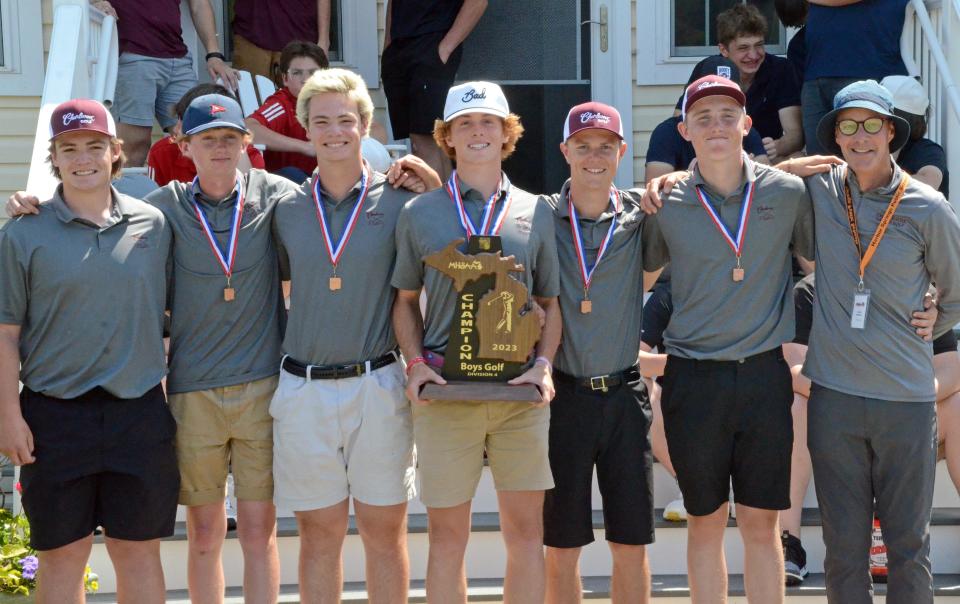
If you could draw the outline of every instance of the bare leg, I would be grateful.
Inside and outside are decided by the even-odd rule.
[[[431,134],[418,134],[410,133],[411,146],[413,154],[421,158],[437,172],[441,179],[445,181],[450,175],[452,168],[451,160],[447,156],[437,145]]]
[[[750,604],[776,604],[784,602],[784,566],[782,549],[778,531],[778,512],[774,510],[765,510],[737,504],[737,524],[744,543],[745,556],[744,573],[745,590]]]
[[[948,471],[956,490],[960,493],[960,393],[954,393],[946,399],[937,403],[939,438],[944,441],[946,462]]]
[[[650,600],[651,582],[649,564],[645,545],[627,545],[609,542],[613,560],[613,572],[611,582],[611,600],[613,604],[648,604]]]
[[[662,411],[660,405],[661,393],[661,389],[654,380],[645,380],[648,386],[652,411],[652,421],[650,433],[652,451],[656,459],[661,463],[671,476],[677,476],[670,459],[665,433]]]
[[[349,501],[345,498],[342,502],[325,508],[303,512],[295,512],[300,536],[299,577],[301,604],[339,604],[343,584],[342,549],[348,523]]]
[[[543,505],[544,491],[498,491],[498,498],[501,529],[507,550],[507,561],[504,585],[504,604],[539,604],[544,601],[545,589],[545,566],[543,550]]]
[[[160,557],[160,540],[134,541],[115,539],[106,536],[105,543],[116,572],[117,582],[117,604],[164,604],[166,597],[164,578]]]
[[[39,566],[36,598],[37,604],[82,604],[85,600],[83,581],[83,575],[92,546],[93,539],[92,535],[55,549],[38,552]]]
[[[151,142],[151,136],[152,128],[121,123],[117,124],[119,138],[123,141],[123,150],[126,157],[126,166],[135,167],[145,166]]]
[[[464,556],[471,525],[471,501],[456,506],[445,508],[428,508],[429,548],[426,588],[428,601],[446,604],[466,603],[466,580],[464,562]]]
[[[727,572],[723,547],[724,533],[729,515],[728,504],[724,503],[714,512],[705,516],[688,516],[688,541],[687,558],[691,600],[692,604],[725,604],[727,593]],[[776,579],[781,581],[782,573]]]
[[[579,559],[582,548],[562,548],[546,547],[546,592],[545,603],[550,604],[579,604],[582,600],[582,586],[579,568]]]
[[[249,501],[239,500],[237,504],[238,522],[238,536],[244,557],[244,601],[249,604],[274,604],[279,597],[280,570],[276,531],[276,509],[271,501]]]
[[[406,546],[407,503],[388,506],[375,506],[365,504],[354,499],[354,503],[358,528],[364,545],[366,577],[366,586],[370,604],[402,603],[407,601],[409,587],[409,564]]]
[[[225,585],[221,556],[223,543],[227,528],[223,499],[213,503],[187,507],[188,560],[188,589],[192,604],[218,604],[224,601]]]
[[[792,408],[794,437],[791,462],[790,498],[791,504],[790,508],[779,513],[781,529],[787,531],[795,537],[800,537],[803,500],[807,491],[812,471],[810,456],[807,446],[807,398],[795,393]]]

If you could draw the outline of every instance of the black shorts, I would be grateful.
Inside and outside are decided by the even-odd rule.
[[[549,456],[555,487],[546,491],[544,506],[544,544],[553,547],[581,547],[594,541],[591,493],[595,465],[602,498],[605,533],[607,541],[629,545],[650,544],[654,539],[653,462],[649,437],[652,414],[646,387],[636,372],[631,379],[609,389],[606,393],[576,384],[571,378],[555,373],[556,396],[552,402],[549,435]]]
[[[432,134],[434,127],[434,120],[441,119],[448,90],[452,86],[462,55],[462,44],[453,52],[445,65],[440,59],[438,47],[446,32],[436,32],[416,37],[394,40],[383,52],[381,63],[381,78],[383,82],[394,139],[408,138],[410,134]]]
[[[958,347],[958,341],[952,329],[933,341],[933,354],[938,355],[947,352],[956,352]]]
[[[180,479],[173,442],[176,426],[161,389],[158,385],[138,399],[119,399],[98,387],[74,399],[56,399],[25,388],[21,394],[21,410],[34,438],[36,462],[22,467],[20,480],[23,491],[23,506],[31,525],[31,545],[38,550],[50,550],[69,544],[90,534],[100,525],[111,538],[135,541],[144,541],[173,535]]]
[[[788,509],[793,431],[791,408],[793,396],[790,372],[779,347],[738,361],[699,361],[670,355],[666,364],[661,404],[669,452],[688,513],[697,516],[712,514],[728,499],[729,485],[732,477],[735,502],[752,507],[773,510]]]

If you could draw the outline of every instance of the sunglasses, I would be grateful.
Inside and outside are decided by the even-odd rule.
[[[862,121],[857,121],[850,119],[839,120],[836,125],[838,131],[845,136],[851,136],[857,133],[857,132],[862,125],[864,131],[869,134],[876,134],[881,131],[887,119],[878,117],[873,117]]]

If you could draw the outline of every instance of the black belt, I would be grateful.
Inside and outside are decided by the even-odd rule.
[[[575,377],[559,371],[554,371],[554,379],[558,381],[573,384],[578,387],[586,389],[605,393],[624,384],[639,381],[642,377],[637,366],[635,365],[622,371],[604,375],[588,377]]]
[[[337,379],[362,376],[368,371],[367,366],[369,362],[369,372],[391,364],[397,361],[397,355],[393,351],[368,362],[336,366],[307,365],[288,356],[284,357],[282,361],[282,369],[290,374],[309,379]]]
[[[721,360],[693,359],[669,355],[668,361],[673,364],[684,364],[693,365],[701,367],[733,367],[771,359],[782,360],[783,356],[782,347],[778,347],[746,357],[734,360]]]

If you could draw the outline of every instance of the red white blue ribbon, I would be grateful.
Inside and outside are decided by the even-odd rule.
[[[318,220],[320,224],[325,244],[331,263],[335,269],[340,259],[356,225],[369,188],[370,174],[368,167],[365,161],[361,172],[360,193],[339,241],[334,244],[323,205],[319,175],[315,180],[313,186],[313,194]]]
[[[474,225],[466,210],[461,195],[457,178],[456,170],[454,170],[446,185],[446,189],[456,206],[460,221],[468,238],[477,235],[485,236],[490,235],[497,235],[502,227],[510,205],[512,196],[509,190],[500,211],[494,219],[493,211],[500,194],[502,180],[485,205],[481,225],[479,229]]]
[[[611,186],[610,193],[610,203],[615,214],[611,222],[609,229],[598,250],[593,266],[588,266],[579,225],[579,220],[573,200],[572,192],[568,193],[568,208],[573,242],[584,287],[585,294],[588,292],[594,272],[608,248],[613,236],[617,221],[616,215],[622,210],[622,204],[619,192]]]
[[[701,186],[696,187],[698,199],[711,218],[713,222],[735,254],[738,260],[741,256],[746,235],[749,217],[754,195],[754,182],[747,183],[744,191],[736,235],[731,234],[710,201],[708,196]]]
[[[238,242],[244,207],[244,181],[242,176],[238,175],[236,181],[235,190],[236,200],[230,230],[228,247],[227,251],[221,250],[215,237],[211,226],[204,211],[198,202],[197,197],[200,191],[199,182],[199,177],[195,177],[192,185],[193,197],[193,206],[199,222],[213,252],[228,280],[231,276],[238,247]]]

